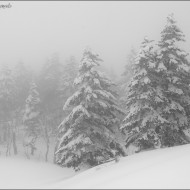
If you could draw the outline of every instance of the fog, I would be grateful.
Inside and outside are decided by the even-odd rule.
[[[145,1],[141,2],[123,1],[110,1],[106,2],[96,1],[89,2],[85,1],[64,1],[39,1],[41,2],[33,1],[26,2],[18,1],[19,2],[10,1],[12,8],[0,9],[0,21],[1,25],[0,34],[0,64],[8,64],[12,66],[22,60],[26,64],[37,70],[45,63],[46,59],[56,52],[58,53],[62,62],[70,56],[74,55],[79,62],[84,48],[88,46],[98,53],[103,60],[106,67],[112,69],[118,74],[122,73],[126,60],[127,55],[133,46],[137,51],[141,42],[145,36],[155,40],[159,40],[161,31],[166,23],[166,19],[167,15],[173,12],[179,26],[186,36],[186,42],[185,49],[190,52],[190,2],[181,1],[175,2],[174,1],[168,2],[161,1],[159,2],[151,2]],[[6,4],[10,2],[2,0],[0,4]]]

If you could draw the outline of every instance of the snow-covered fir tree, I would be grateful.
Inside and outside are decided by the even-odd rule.
[[[11,69],[6,65],[3,65],[1,69],[0,67],[0,110],[1,120],[9,120],[10,114],[14,111],[15,103],[14,105],[14,100],[16,92],[16,88],[14,80]]]
[[[56,133],[57,129],[57,125],[59,125],[63,118],[62,115],[62,104],[59,102],[63,101],[58,92],[59,86],[59,82],[62,75],[63,69],[63,65],[60,60],[59,55],[55,53],[46,61],[41,70],[36,81],[37,87],[38,85],[38,91],[40,95],[40,99],[41,101],[40,106],[43,111],[43,115],[45,115],[48,119],[49,117],[49,125],[51,122],[53,133]]]
[[[62,75],[63,66],[61,62],[57,53],[55,53],[47,60],[43,66],[39,75],[37,84],[38,84],[40,95],[42,101],[41,103],[44,108],[44,110],[52,110],[56,106],[57,106],[56,104],[59,99],[59,95],[57,91],[58,87],[59,89],[59,84],[60,78]]]
[[[125,69],[122,75],[123,77],[123,81],[124,79],[122,87],[126,90],[124,91],[127,91],[127,88],[130,81],[132,77],[134,72],[133,69],[134,63],[137,56],[137,53],[134,48],[132,48],[128,56],[127,57],[127,62],[125,66]]]
[[[160,146],[160,139],[157,132],[157,128],[161,125],[168,122],[160,115],[159,104],[163,102],[162,94],[159,93],[159,89],[157,89],[157,81],[159,81],[159,77],[157,76],[155,71],[156,65],[155,53],[153,41],[149,40],[146,36],[143,42],[142,42],[140,51],[135,61],[134,68],[134,76],[131,81],[129,85],[129,91],[127,94],[126,103],[126,107],[127,113],[122,125],[121,126],[122,131],[126,136],[126,147],[132,142],[142,149],[151,148],[155,148]]]
[[[15,102],[17,103],[17,109],[23,109],[24,105],[25,105],[25,101],[28,95],[28,90],[29,92],[30,85],[32,78],[32,73],[21,60],[14,68],[13,72],[15,84],[17,88],[16,93],[16,98]]]
[[[133,76],[134,70],[134,65],[136,57],[137,57],[137,53],[134,48],[132,48],[128,56],[127,57],[127,62],[124,69],[124,72],[123,72],[121,77],[119,81],[118,82],[119,89],[120,99],[121,104],[124,105],[122,104],[126,101],[125,99],[129,89],[129,84]]]
[[[16,94],[17,90],[17,85],[16,87],[15,82],[12,70],[6,65],[4,65],[1,70],[1,67],[0,70],[0,132],[3,138],[0,138],[1,142],[3,141],[7,146],[6,152],[6,156],[10,155],[10,151],[13,144],[13,148],[14,154],[17,154],[16,137],[15,126],[12,124],[15,123],[15,115],[17,106],[15,102],[16,97],[17,98]]]
[[[187,141],[183,132],[184,129],[188,128],[189,124],[189,119],[190,93],[190,65],[187,59],[187,53],[180,48],[180,43],[185,41],[184,39],[184,35],[177,25],[175,20],[172,14],[167,17],[167,23],[164,29],[161,33],[161,39],[158,45],[159,46],[157,58],[158,62],[157,72],[158,72],[162,79],[159,85],[163,95],[164,95],[166,100],[161,108],[163,117],[169,122],[169,125],[164,125],[160,127],[160,134],[162,138],[162,146],[172,146],[187,143]]]
[[[72,106],[72,111],[59,126],[59,135],[58,142],[55,153],[55,162],[59,165],[69,167],[79,168],[84,165],[89,166],[94,166],[116,156],[116,154],[122,154],[123,152],[119,142],[116,137],[119,131],[119,123],[118,114],[124,114],[117,105],[116,98],[116,93],[112,89],[113,84],[101,73],[96,68],[98,67],[101,60],[98,55],[94,54],[89,50],[85,50],[81,62],[78,75],[74,82],[74,84],[78,89],[66,102],[64,106],[64,110]]]
[[[39,133],[39,128],[40,120],[39,122],[40,116],[40,102],[39,93],[38,93],[36,84],[33,81],[31,84],[28,98],[26,100],[26,105],[24,114],[23,118],[23,122],[26,127],[25,142],[25,146],[30,148],[31,150],[31,155],[33,155],[36,148],[35,145],[35,143]]]
[[[70,96],[73,92],[74,94],[74,89],[75,91],[73,84],[75,78],[76,78],[78,71],[78,65],[76,61],[74,56],[71,56],[69,60],[67,60],[67,62],[63,69],[63,73],[60,78],[58,90],[59,91],[62,98],[63,98]]]

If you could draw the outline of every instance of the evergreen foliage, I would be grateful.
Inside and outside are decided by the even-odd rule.
[[[156,128],[162,124],[168,122],[160,114],[159,106],[160,102],[162,102],[164,97],[160,94],[156,84],[157,79],[155,71],[156,65],[155,54],[153,46],[153,41],[149,40],[145,38],[141,45],[141,49],[136,60],[134,67],[134,76],[131,81],[129,87],[129,92],[127,98],[126,105],[127,113],[122,125],[121,128],[123,132],[126,136],[126,145],[133,139],[134,144],[135,143],[143,149],[156,147],[160,146],[160,141],[157,133],[156,132]]]
[[[183,130],[188,128],[189,124],[189,118],[188,120],[190,101],[190,64],[187,58],[187,53],[180,48],[180,43],[185,42],[184,35],[177,25],[175,20],[172,14],[167,17],[167,23],[165,27],[161,33],[161,39],[158,45],[159,46],[157,58],[158,60],[158,66],[157,71],[162,79],[160,83],[160,88],[166,100],[164,102],[162,109],[163,113],[162,114],[165,119],[170,123],[169,126],[161,126],[160,132],[162,136],[162,142],[163,146],[172,146],[187,143],[186,139],[185,141]]]
[[[124,72],[122,74],[121,78],[118,83],[118,88],[120,96],[120,102],[122,107],[124,107],[124,106],[126,99],[126,94],[128,93],[129,89],[129,85],[131,80],[133,76],[134,70],[135,60],[137,56],[137,54],[134,48],[132,48],[128,56],[127,57],[127,62],[125,66]]]
[[[66,109],[71,106],[73,107],[71,112],[59,126],[59,136],[57,148],[55,153],[56,159],[56,163],[62,166],[79,168],[83,165],[94,166],[111,158],[115,158],[116,152],[122,151],[114,133],[120,130],[118,129],[119,121],[116,115],[123,113],[117,105],[116,100],[116,93],[110,88],[114,85],[107,78],[95,69],[98,67],[101,60],[98,55],[94,54],[89,50],[85,50],[81,62],[78,75],[73,84],[79,89],[65,102],[64,109]]]
[[[145,39],[141,46],[141,50],[136,61],[134,76],[129,86],[130,89],[127,98],[127,114],[123,122],[121,128],[126,135],[126,144],[128,145],[132,142],[136,144],[143,149],[160,147],[173,146],[187,143],[188,141],[184,133],[184,130],[189,128],[189,122],[188,115],[189,117],[190,94],[190,65],[186,57],[188,54],[179,47],[179,42],[184,42],[184,35],[177,26],[172,14],[167,17],[167,24],[161,34],[161,40],[157,46],[151,45],[151,41]]]
[[[74,56],[71,56],[69,60],[68,59],[66,65],[64,65],[63,70],[63,72],[60,78],[58,90],[62,98],[67,98],[74,93],[75,89],[73,85],[74,79],[76,78],[78,70],[78,65],[76,61]]]
[[[40,121],[40,102],[39,93],[38,93],[36,84],[33,81],[30,87],[30,90],[28,98],[26,100],[26,105],[24,114],[23,118],[23,122],[26,127],[26,133],[25,135],[26,141],[25,145],[31,147],[31,154],[33,155],[36,148],[35,145],[36,140],[39,134],[40,128],[39,129]]]
[[[15,107],[14,100],[16,92],[16,88],[13,76],[11,71],[8,66],[4,65],[1,70],[0,73],[0,110],[1,120],[9,120],[11,115],[14,110]]]

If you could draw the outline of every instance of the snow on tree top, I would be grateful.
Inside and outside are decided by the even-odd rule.
[[[90,57],[87,57],[83,58],[83,59],[80,64],[79,67],[80,70],[84,65],[88,68],[90,67],[97,66],[97,63],[93,62],[94,61],[88,58]]]
[[[171,23],[172,23],[176,22],[174,18],[174,14],[172,13],[167,16],[167,21]]]
[[[145,36],[144,39],[144,41],[148,42],[149,40],[148,36]]]

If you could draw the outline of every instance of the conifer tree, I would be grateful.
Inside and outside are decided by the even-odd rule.
[[[7,156],[10,155],[11,145],[13,145],[14,154],[17,154],[16,137],[16,132],[14,123],[15,121],[15,115],[17,106],[15,102],[16,96],[17,87],[16,87],[12,70],[6,65],[4,65],[1,70],[0,73],[0,122],[3,122],[2,129],[1,133],[3,134],[3,141],[6,142],[7,146],[6,153]]]
[[[160,82],[160,88],[166,100],[161,108],[163,113],[162,112],[163,117],[171,124],[165,126],[161,126],[160,132],[162,137],[162,146],[172,146],[187,143],[187,141],[183,132],[184,129],[188,128],[189,124],[189,119],[190,93],[190,65],[187,59],[187,53],[180,48],[180,43],[184,42],[184,35],[177,25],[175,20],[173,14],[172,14],[167,17],[167,23],[165,27],[161,33],[161,39],[158,45],[159,47],[157,58],[158,60],[158,66],[157,71],[162,79]]]
[[[128,56],[127,57],[127,62],[125,66],[125,69],[122,75],[124,82],[123,80],[123,85],[121,86],[125,89],[125,93],[127,90],[126,90],[129,83],[132,77],[134,72],[133,69],[134,63],[137,56],[137,53],[134,48],[132,48]]]
[[[29,92],[30,85],[32,78],[32,72],[30,71],[29,70],[23,62],[19,62],[15,67],[13,71],[14,79],[16,87],[17,87],[16,92],[16,99],[15,101],[17,105],[17,109],[23,109],[23,108],[25,105],[25,101],[28,95],[28,90]]]
[[[126,105],[127,113],[122,125],[121,128],[123,132],[126,136],[126,145],[132,142],[134,143],[142,149],[151,148],[155,148],[160,146],[160,140],[157,132],[156,131],[157,127],[168,122],[160,115],[159,104],[163,102],[164,97],[159,93],[159,89],[157,87],[157,82],[159,78],[156,74],[155,70],[156,66],[156,62],[153,41],[149,40],[145,38],[141,45],[141,49],[135,61],[134,70],[134,76],[131,81],[129,87],[129,92],[127,98]]]
[[[107,78],[96,69],[99,65],[101,60],[98,55],[94,54],[89,50],[85,50],[81,62],[78,75],[73,84],[79,89],[65,102],[64,109],[71,107],[73,108],[71,112],[59,126],[59,135],[57,147],[55,153],[55,162],[62,166],[78,168],[82,167],[83,165],[94,166],[116,156],[116,152],[122,151],[116,138],[115,133],[119,132],[118,125],[119,121],[117,117],[118,114],[124,114],[117,105],[116,100],[116,93],[110,88],[114,85]]]
[[[41,103],[44,110],[44,111],[48,112],[50,110],[52,113],[52,109],[56,106],[57,106],[57,101],[59,100],[59,96],[57,92],[58,86],[62,72],[63,66],[60,61],[59,58],[58,54],[54,53],[51,58],[49,58],[43,66],[39,75],[38,79],[38,83],[40,95],[42,101]]]
[[[15,104],[14,105],[14,100],[16,92],[16,88],[15,85],[14,80],[11,69],[9,69],[9,67],[5,65],[4,65],[1,70],[0,73],[0,114],[3,120],[9,120],[10,118],[10,116],[14,110]]]
[[[49,124],[50,122],[52,127],[52,131],[55,135],[56,131],[56,126],[61,122],[63,117],[61,117],[62,109],[62,104],[59,104],[62,100],[59,93],[58,92],[59,86],[59,82],[62,75],[63,69],[63,65],[60,60],[58,54],[54,53],[47,61],[42,68],[37,81],[41,102],[41,107],[43,111],[44,116],[49,118]]]
[[[134,48],[132,48],[128,56],[127,57],[127,62],[125,66],[124,72],[122,74],[121,78],[118,83],[119,88],[120,100],[121,104],[123,105],[126,100],[125,99],[129,89],[129,85],[132,78],[133,76],[134,70],[133,66],[134,67],[135,60],[137,56],[137,54]]]
[[[69,60],[67,60],[67,62],[65,66],[63,68],[63,72],[60,78],[58,90],[62,98],[67,98],[73,93],[74,93],[75,90],[73,84],[75,78],[76,78],[78,70],[78,65],[75,59],[75,57],[71,56]]]
[[[36,84],[33,81],[30,87],[30,90],[28,98],[26,100],[26,105],[24,114],[23,119],[23,123],[24,123],[26,127],[25,142],[25,146],[30,147],[31,151],[31,155],[33,155],[36,148],[35,145],[35,143],[39,133],[40,115],[40,102],[39,93],[38,93]]]

